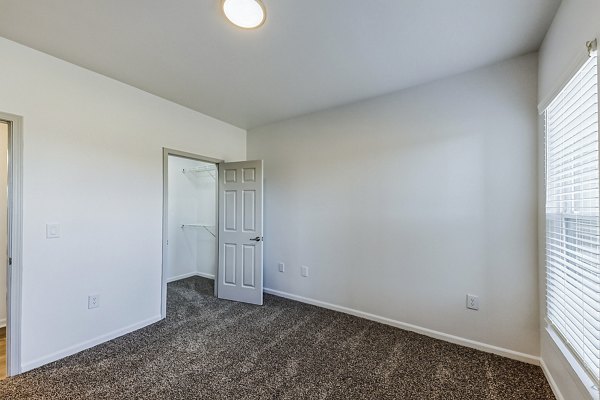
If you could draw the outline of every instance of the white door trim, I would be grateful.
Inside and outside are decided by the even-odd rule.
[[[21,373],[21,347],[22,295],[22,261],[23,203],[22,199],[23,183],[23,117],[11,114],[0,113],[0,120],[9,122],[9,135],[8,150],[9,154],[8,175],[8,252],[7,257],[12,261],[7,266],[7,332],[7,375],[12,376]]]
[[[162,271],[161,294],[161,319],[166,318],[167,292],[167,281],[168,249],[167,245],[168,235],[168,157],[173,156],[191,159],[216,164],[217,168],[219,164],[225,162],[222,160],[203,156],[183,151],[167,148],[163,148],[163,203],[162,248]],[[218,256],[218,236],[214,245]],[[215,221],[218,221],[218,205],[215,211]],[[215,204],[218,204],[218,190],[215,190],[217,198]],[[215,181],[215,186],[219,183]],[[216,284],[215,289],[216,292]]]

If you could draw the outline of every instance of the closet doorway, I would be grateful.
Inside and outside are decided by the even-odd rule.
[[[21,334],[21,318],[22,246],[22,160],[23,134],[22,130],[23,118],[16,115],[0,112],[0,253],[0,329],[0,379],[20,374]]]
[[[166,240],[163,247],[163,281],[168,284],[178,281],[192,285],[214,285],[218,267],[218,242],[217,238],[218,216],[218,163],[222,161],[174,150],[165,149],[164,160],[164,176],[165,180],[163,236]],[[166,314],[164,309],[167,288],[163,288],[163,318]]]
[[[7,302],[8,282],[8,183],[8,153],[9,133],[10,127],[9,122],[0,120],[0,251],[3,255],[0,259],[0,380],[7,376],[7,326],[8,306]]]
[[[167,287],[201,287],[202,293],[223,299],[244,302],[259,305],[263,305],[263,160],[227,162],[176,150],[163,148],[163,236],[161,316],[167,318]]]

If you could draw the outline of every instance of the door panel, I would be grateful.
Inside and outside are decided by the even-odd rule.
[[[263,219],[263,164],[262,160],[228,163],[220,163],[219,168],[219,249],[219,271],[217,279],[217,293],[220,298],[262,305],[263,301],[263,243],[262,239]]]
[[[236,202],[237,192],[234,190],[226,190],[224,193],[225,200],[224,209],[224,229],[227,231],[236,231],[237,227],[236,220]]]
[[[235,285],[236,281],[236,245],[226,243],[223,248],[224,258],[224,272],[223,276],[225,285]]]
[[[256,190],[244,190],[242,195],[243,207],[243,230],[246,232],[251,232],[256,231]]]
[[[255,245],[249,245],[243,244],[243,279],[242,283],[244,287],[255,288],[255,278],[254,280],[255,272]]]

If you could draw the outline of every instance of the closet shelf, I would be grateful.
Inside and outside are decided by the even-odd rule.
[[[202,166],[184,169],[182,169],[182,173],[186,174],[187,173],[206,173],[214,179],[216,179],[216,178],[215,174],[217,170],[215,166],[210,165],[208,166]]]
[[[187,227],[202,228],[212,235],[212,236],[216,238],[216,234],[211,230],[211,228],[215,228],[215,226],[210,226],[199,224],[182,224],[181,227],[181,229],[183,229]]]

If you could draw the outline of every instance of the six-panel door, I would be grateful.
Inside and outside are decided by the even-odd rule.
[[[219,168],[219,267],[217,279],[217,293],[220,298],[262,305],[263,299],[263,243],[262,239],[263,211],[263,173],[262,160],[227,163],[220,163]]]

